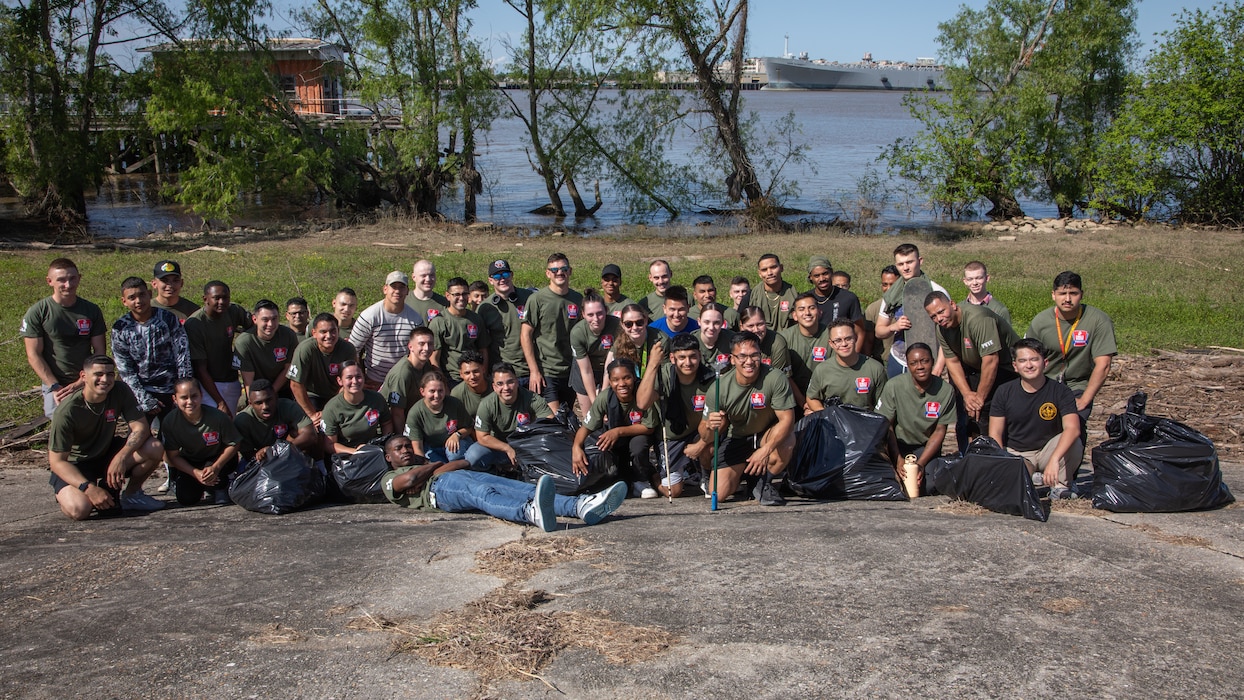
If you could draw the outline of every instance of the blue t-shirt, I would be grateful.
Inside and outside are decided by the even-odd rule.
[[[659,319],[649,324],[650,327],[659,330],[666,336],[671,338],[677,335],[689,334],[699,330],[700,326],[696,320],[688,318],[685,327],[680,331],[676,332],[671,330],[668,325],[668,320],[664,316]]]

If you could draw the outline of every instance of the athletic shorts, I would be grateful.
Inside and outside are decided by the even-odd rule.
[[[541,396],[548,402],[567,402],[575,400],[575,393],[572,388],[571,390],[569,376],[557,378],[545,377],[545,384]]]
[[[115,435],[105,455],[91,459],[82,460],[74,463],[85,478],[112,492],[115,498],[120,491],[108,487],[106,481],[108,467],[114,457],[124,448],[126,440]],[[61,489],[67,486],[77,488],[78,484],[68,484],[53,472],[50,476],[49,483],[52,487],[54,493],[58,493]]]
[[[720,442],[718,449],[718,465],[722,467],[746,463],[750,456],[757,450],[763,435],[754,435],[743,437],[727,437]]]

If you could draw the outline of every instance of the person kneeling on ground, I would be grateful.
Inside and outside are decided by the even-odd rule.
[[[929,462],[940,457],[948,426],[956,424],[958,413],[954,390],[951,385],[933,374],[934,351],[926,343],[916,342],[905,347],[905,361],[908,371],[887,380],[874,410],[891,423],[887,438],[891,455],[895,461],[897,477],[901,483],[905,473],[905,458],[910,455],[915,457],[922,495],[929,495],[929,485],[924,480],[924,471]]]
[[[705,402],[705,416],[699,427],[701,437],[707,444],[712,442],[714,430],[723,435],[718,454],[718,488],[727,498],[734,494],[744,475],[757,479],[753,494],[761,505],[784,505],[785,501],[772,484],[772,477],[782,473],[790,461],[794,447],[795,401],[789,382],[782,372],[762,364],[761,341],[754,332],[743,331],[735,335],[731,348],[734,370],[719,376]]]
[[[128,385],[117,383],[115,362],[106,355],[94,355],[86,358],[78,379],[82,388],[67,395],[56,407],[52,415],[48,439],[49,481],[62,512],[71,519],[84,520],[96,509],[102,514],[115,514],[118,510],[149,511],[162,509],[165,505],[142,492],[142,484],[160,463],[161,449],[159,442],[150,438],[149,424]],[[123,440],[114,434],[119,419],[126,421],[130,430],[128,438]]]
[[[656,449],[657,458],[662,466],[662,479],[658,487],[662,494],[672,498],[681,495],[683,483],[690,476],[701,485],[707,498],[710,494],[704,480],[702,459],[711,453],[711,446],[702,439],[698,430],[708,391],[715,379],[714,370],[702,364],[700,344],[693,336],[679,335],[669,341],[669,362],[663,362],[664,356],[661,344],[653,347],[652,358],[637,391],[636,404],[642,411],[657,405],[663,420],[661,440]],[[719,324],[721,314],[716,308],[705,307],[701,317],[715,318]],[[729,361],[728,352],[718,367],[726,366]]]
[[[280,441],[287,441],[312,460],[321,459],[321,441],[315,427],[295,400],[278,397],[271,382],[265,379],[258,379],[251,384],[247,395],[249,405],[236,416],[234,423],[241,439],[239,449],[242,459],[242,470],[251,461],[264,461],[269,447]]]
[[[1034,480],[1051,487],[1051,497],[1057,499],[1073,497],[1072,486],[1084,454],[1076,397],[1072,389],[1045,376],[1045,347],[1038,339],[1027,338],[1016,341],[1011,348],[1014,367],[1020,378],[998,387],[991,408],[989,426],[989,436],[1013,453],[1023,457],[1030,474],[1034,474]]]
[[[228,505],[232,503],[228,493],[229,482],[236,473],[239,461],[239,446],[241,438],[230,417],[220,410],[203,404],[199,383],[196,378],[182,378],[175,383],[173,400],[178,410],[170,413],[162,423],[160,437],[165,449],[165,460],[170,467],[171,490],[180,504],[187,506],[198,504],[206,493],[210,494],[213,505]]]
[[[626,496],[626,485],[621,481],[598,493],[572,497],[556,494],[552,478],[545,474],[536,485],[489,474],[464,470],[467,465],[465,460],[442,463],[434,462],[420,465],[410,440],[403,436],[394,436],[385,443],[385,457],[391,469],[381,481],[386,498],[399,506],[424,510],[436,510],[453,513],[480,512],[511,522],[532,524],[547,532],[554,531],[557,516],[579,518],[587,525],[595,525],[621,505]]]
[[[595,444],[600,451],[612,453],[618,465],[620,478],[632,485],[634,497],[657,498],[658,492],[651,486],[655,470],[650,457],[651,436],[658,422],[654,409],[641,410],[635,403],[636,377],[634,362],[624,359],[613,360],[607,369],[608,387],[597,395],[576,434],[573,443],[573,472],[583,477],[589,473],[589,465],[584,446],[589,434],[595,434]]]

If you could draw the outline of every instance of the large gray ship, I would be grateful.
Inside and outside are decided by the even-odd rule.
[[[919,58],[913,63],[884,61],[874,61],[868,52],[860,62],[843,63],[809,59],[805,51],[796,57],[788,53],[785,57],[765,57],[757,59],[757,70],[766,74],[767,82],[762,89],[771,90],[886,90],[903,91],[940,89],[944,87],[944,69],[931,58]]]

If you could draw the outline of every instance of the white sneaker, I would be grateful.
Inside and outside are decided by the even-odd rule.
[[[166,475],[165,481],[157,488],[157,493],[164,494],[168,492],[171,486],[171,467],[166,463],[162,463],[162,467],[164,468]]]
[[[577,505],[577,513],[579,518],[583,520],[586,525],[595,525],[621,505],[626,497],[627,489],[623,482],[616,482],[609,488],[594,494],[587,494],[580,496]]]
[[[709,484],[704,482],[700,482],[700,487],[706,499],[711,499],[711,490]]]
[[[651,489],[650,484],[644,482],[639,481],[631,483],[631,495],[637,498],[641,498],[645,489]]]
[[[164,509],[167,505],[165,503],[155,499],[141,491],[130,494],[123,494],[120,499],[120,505],[123,511],[154,511]]]
[[[555,494],[555,487],[552,479],[548,474],[541,476],[536,485],[531,503],[527,505],[525,513],[528,522],[538,527],[545,532],[552,532],[556,527],[556,518],[554,504]]]
[[[659,498],[660,494],[656,489],[649,486],[650,487],[643,488],[640,494],[640,499],[654,499]]]

